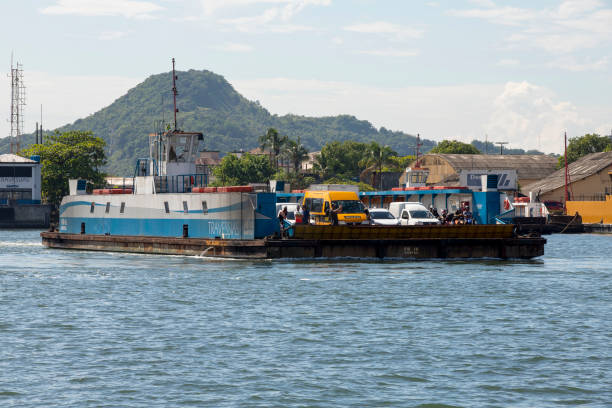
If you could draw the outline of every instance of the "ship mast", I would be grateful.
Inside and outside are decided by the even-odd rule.
[[[172,58],[172,66],[173,86],[172,90],[173,94],[174,114],[174,129],[176,132],[177,128],[177,113],[178,111],[176,103],[176,98],[178,94],[176,86],[176,79],[178,79],[176,74],[175,73],[175,60],[176,59]]]

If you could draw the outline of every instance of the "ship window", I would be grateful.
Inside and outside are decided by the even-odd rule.
[[[184,213],[188,213],[188,205],[186,201],[183,201],[183,205]]]
[[[105,213],[109,213],[110,209],[110,202],[107,202],[106,205]]]
[[[124,213],[125,207],[125,202],[121,202],[120,211],[120,213]]]
[[[95,203],[93,202],[91,202],[90,211],[90,213],[94,213],[95,205]]]
[[[168,213],[169,213],[169,205],[167,201],[164,202],[165,212]]]
[[[202,208],[203,214],[207,214],[208,212],[207,202],[206,201],[202,201]]]

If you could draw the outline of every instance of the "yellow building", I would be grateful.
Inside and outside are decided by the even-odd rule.
[[[574,214],[577,212],[581,215],[583,223],[595,223],[612,224],[612,195],[607,195],[605,201],[568,201],[566,205],[568,214]]]

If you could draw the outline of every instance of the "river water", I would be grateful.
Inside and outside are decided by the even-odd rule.
[[[39,231],[0,231],[0,407],[517,407],[612,406],[612,236],[580,235],[549,235],[545,256],[533,261],[421,261],[417,262],[311,261],[221,261],[202,258],[49,250],[40,245]]]

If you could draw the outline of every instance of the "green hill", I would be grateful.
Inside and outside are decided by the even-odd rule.
[[[311,151],[319,150],[327,142],[337,140],[374,141],[388,145],[402,155],[413,154],[416,141],[414,136],[381,128],[375,129],[370,122],[347,115],[320,118],[291,115],[278,116],[269,112],[257,102],[249,101],[241,95],[221,76],[208,71],[191,70],[187,72],[178,72],[178,128],[188,131],[204,132],[206,149],[225,152],[242,149],[247,150],[258,146],[258,139],[270,126],[296,140],[299,135],[303,144]],[[103,137],[107,141],[108,174],[128,176],[132,174],[135,158],[148,156],[148,134],[155,131],[155,122],[164,119],[166,124],[173,123],[172,111],[171,76],[170,72],[151,76],[106,107],[91,115],[59,129],[63,130],[92,130],[95,135]],[[436,143],[430,140],[423,140],[422,151],[430,150]],[[0,142],[0,152],[8,152],[8,140],[3,138]],[[24,135],[23,145],[33,142],[33,136]]]

